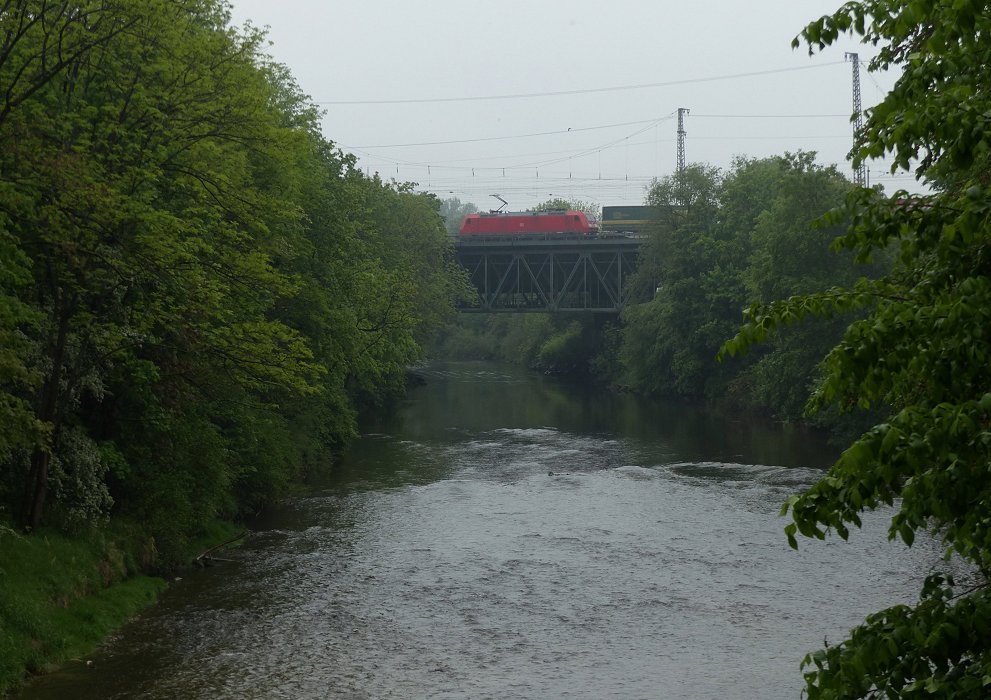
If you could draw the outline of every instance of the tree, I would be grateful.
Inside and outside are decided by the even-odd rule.
[[[624,382],[651,393],[674,393],[697,396],[706,395],[706,383],[714,378],[704,370],[714,352],[712,328],[717,323],[718,311],[714,310],[712,294],[726,282],[723,264],[731,261],[724,255],[725,247],[718,234],[719,195],[723,177],[719,170],[711,166],[692,164],[685,171],[654,182],[646,201],[660,212],[641,251],[641,261],[631,286],[639,297],[650,301],[628,307],[622,317],[625,329],[621,358],[626,376]]]
[[[447,199],[441,200],[439,212],[445,223],[446,230],[450,236],[454,237],[458,235],[463,218],[468,214],[477,212],[478,208],[475,204],[468,202],[462,203],[459,198],[454,197]]]
[[[794,294],[825,290],[839,284],[851,283],[867,271],[851,265],[852,255],[829,255],[830,242],[843,230],[839,224],[815,226],[814,221],[843,202],[852,185],[835,167],[815,164],[815,153],[801,152],[775,159],[777,167],[773,195],[765,200],[766,209],[754,218],[749,266],[744,275],[749,299],[765,302]],[[800,419],[820,363],[839,338],[850,319],[845,315],[813,326],[792,327],[771,339],[762,355],[734,381],[746,388],[746,395],[740,398],[765,408],[779,418]],[[817,419],[825,422],[826,415]]]
[[[217,515],[233,517],[267,503],[307,464],[315,464],[355,433],[356,410],[403,389],[406,368],[418,358],[424,341],[453,313],[453,299],[469,290],[439,218],[437,199],[366,177],[320,133],[319,114],[285,69],[260,54],[265,36],[254,30],[234,31],[224,0],[93,0],[67,3],[14,0],[0,4],[0,183],[0,511],[10,510],[28,531],[45,522],[71,528],[114,511],[141,521],[166,563],[181,552],[183,540]]]
[[[438,213],[438,201],[432,196],[415,194],[411,184],[383,184],[376,178],[365,181],[361,195],[366,215],[361,222],[359,238],[367,257],[353,279],[353,292],[360,301],[361,315],[357,318],[358,342],[352,354],[351,380],[364,405],[375,403],[389,393],[396,395],[404,389],[406,370],[418,357],[423,344],[446,322],[454,318],[453,300],[467,298],[475,293],[468,283],[466,274],[454,261],[452,244]]]
[[[825,376],[809,403],[810,412],[831,404],[845,410],[885,405],[890,415],[854,441],[820,482],[784,505],[794,521],[785,528],[791,545],[797,546],[796,534],[823,539],[831,530],[846,539],[864,511],[887,505],[893,509],[888,535],[911,546],[919,532],[931,532],[974,569],[966,585],[944,572],[931,573],[915,606],[898,605],[871,615],[843,642],[808,655],[803,663],[809,698],[985,698],[991,691],[991,291],[991,134],[987,121],[991,106],[987,67],[991,62],[991,15],[985,2],[936,3],[923,0],[869,0],[847,3],[839,11],[810,23],[795,41],[817,52],[848,33],[879,49],[868,70],[899,69],[899,78],[882,103],[869,111],[854,153],[854,162],[891,153],[895,170],[912,171],[935,191],[926,195],[858,189],[829,220],[851,222],[834,247],[851,251],[858,260],[868,260],[891,247],[898,252],[895,269],[884,277],[749,308],[742,331],[724,347],[724,354],[740,351],[796,320],[858,310],[866,315],[851,324],[824,363]]]
[[[535,212],[568,210],[579,211],[585,213],[590,222],[598,221],[600,217],[600,210],[599,206],[591,202],[580,200],[570,200],[559,197],[555,197],[538,204],[530,209]]]
[[[37,388],[41,375],[26,358],[31,349],[30,341],[22,329],[26,326],[36,326],[40,320],[40,314],[19,298],[18,292],[30,283],[30,262],[3,227],[4,220],[0,218],[0,277],[3,281],[0,285],[0,463],[10,459],[13,448],[30,449],[45,442],[45,426],[37,420],[25,394]]]
[[[42,381],[32,400],[37,421],[48,427],[48,442],[34,446],[24,477],[21,523],[31,529],[40,523],[63,441],[90,411],[78,411],[88,401],[97,406],[115,381],[127,382],[128,373],[148,377],[147,362],[174,387],[211,394],[222,380],[258,396],[277,386],[307,392],[320,371],[300,335],[268,314],[276,298],[293,294],[293,283],[272,266],[272,255],[279,242],[270,224],[293,216],[293,206],[266,189],[266,183],[254,177],[254,168],[279,171],[282,153],[293,137],[268,107],[268,85],[252,59],[262,38],[257,33],[236,38],[220,30],[227,18],[223,7],[214,3],[123,0],[112,5],[113,16],[99,19],[124,29],[91,47],[8,114],[3,133],[6,189],[1,204],[18,247],[33,260],[33,296],[44,315],[34,339]],[[49,35],[29,35],[13,47],[29,57],[45,48]]]
[[[3,78],[0,90],[0,128],[13,112],[51,82],[79,64],[94,49],[105,44],[134,25],[135,19],[122,12],[123,3],[118,0],[57,1],[41,0],[5,0],[0,6],[0,74]]]
[[[453,299],[470,291],[438,214],[438,200],[401,185],[367,178],[321,132],[319,113],[285,69],[264,55],[265,36],[254,29],[233,29],[226,0],[0,0],[0,529],[10,520],[30,532],[49,525],[71,532],[116,518],[131,524],[148,544],[148,564],[166,568],[179,563],[188,542],[217,517],[236,518],[271,503],[305,469],[331,463],[329,456],[355,434],[358,411],[404,389],[406,368],[420,357],[425,340],[454,313]]]
[[[636,293],[648,302],[628,308],[624,315],[622,356],[628,384],[646,391],[716,399],[734,390],[737,400],[753,402],[753,391],[739,389],[743,363],[719,364],[713,358],[724,339],[739,323],[739,310],[746,304],[754,280],[771,280],[778,276],[772,265],[761,265],[760,260],[774,256],[758,254],[769,246],[771,235],[776,236],[776,247],[783,255],[797,242],[812,250],[813,244],[789,238],[791,232],[801,230],[807,220],[824,211],[808,193],[817,193],[817,171],[812,153],[760,159],[737,158],[727,173],[695,163],[683,172],[654,183],[647,200],[659,213],[641,253],[641,263],[633,283]],[[817,261],[793,266],[793,275],[809,277],[818,271]]]

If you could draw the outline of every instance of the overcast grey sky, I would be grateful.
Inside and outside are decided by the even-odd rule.
[[[649,180],[671,174],[676,166],[677,109],[686,106],[686,159],[727,168],[736,155],[759,157],[802,149],[818,151],[822,163],[836,163],[849,174],[845,158],[851,144],[851,64],[844,61],[844,51],[859,51],[862,62],[872,57],[874,49],[848,42],[810,58],[805,49],[792,50],[790,42],[807,21],[836,9],[841,0],[685,0],[678,2],[651,0],[429,0],[232,0],[234,23],[268,27],[272,57],[289,67],[304,91],[325,109],[324,135],[359,158],[361,168],[385,178],[416,182],[422,190],[475,203],[484,209],[496,204],[488,195],[499,192],[517,210],[554,197],[586,200],[600,205],[641,203]],[[891,76],[873,76],[861,69],[863,106],[881,101]],[[911,177],[890,178],[885,163],[871,165],[871,181],[913,190]]]

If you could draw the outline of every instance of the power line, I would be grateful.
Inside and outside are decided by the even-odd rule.
[[[808,140],[843,139],[848,139],[849,135],[827,135],[823,134],[805,135],[796,134],[794,135],[752,135],[754,136],[742,135],[700,136],[693,137],[692,141],[705,140],[778,140],[782,141],[799,139]]]
[[[742,118],[773,119],[777,118],[788,119],[794,118],[798,119],[821,118],[849,118],[850,114],[692,114],[693,118]]]
[[[477,171],[492,171],[509,170],[553,164],[593,154],[605,149],[605,147],[598,147],[591,149],[575,149],[507,155],[485,156],[443,160],[419,161],[406,160],[358,150],[353,151],[368,160],[389,165],[399,165],[407,167],[434,168],[438,170]],[[773,136],[759,135],[748,136],[743,135],[695,136],[692,141],[755,141],[768,140],[785,142],[798,140],[805,142],[820,140],[837,140],[848,139],[849,135],[777,135]],[[532,163],[486,166],[448,165],[452,163],[472,163],[497,160],[509,162],[513,159],[522,159],[545,155],[560,155],[571,154],[560,158]],[[634,146],[648,146],[675,142],[675,138],[667,138],[654,141],[634,141],[622,144],[623,147]]]
[[[535,137],[551,135],[557,135],[644,124],[657,122],[668,117],[655,118],[651,119],[586,127],[570,128],[562,130],[503,136],[426,142],[395,144],[349,146],[341,144],[341,148],[365,149],[441,145],[472,143]]]
[[[596,88],[496,95],[428,98],[364,100],[337,100],[315,101],[315,105],[382,105],[444,103],[539,98],[635,90],[730,80],[822,68],[843,63],[845,61],[833,61],[818,64],[697,78],[651,83]]]
[[[542,161],[518,164],[511,166],[504,166],[502,170],[509,168],[517,169],[528,168],[537,168],[568,161],[607,150],[647,131],[663,121],[673,118],[673,113],[653,120],[645,126],[625,136],[595,147],[587,148],[568,156]],[[373,158],[380,158],[386,162],[394,163],[398,166],[400,161],[393,159],[387,159],[368,153],[364,154]],[[431,162],[419,166],[430,168]],[[473,173],[475,169],[463,165],[463,169],[470,169]],[[489,167],[488,170],[499,170],[499,167]],[[413,165],[408,161],[405,165]]]
[[[596,147],[589,148],[574,155],[551,160],[547,161],[523,164],[524,165],[519,167],[540,167],[555,164],[576,158],[597,153],[627,141],[631,138],[647,131],[663,121],[673,118],[673,114],[670,114],[657,119],[652,123],[626,136]]]
[[[507,140],[553,135],[559,135],[652,123],[658,122],[657,118],[610,124],[570,128],[561,130],[512,135],[439,141],[350,146],[345,144],[338,144],[343,149],[355,150],[460,144]],[[761,115],[751,114],[698,114],[692,116],[698,118],[706,118],[773,119],[777,118],[789,119],[840,118],[849,119],[850,114],[765,114]]]
[[[495,160],[508,162],[514,159],[530,159],[535,157],[568,154],[576,154],[581,152],[585,149],[573,149],[511,154],[503,154],[491,156],[478,156],[463,158],[420,161],[399,160],[376,154],[369,153],[362,151],[354,151],[367,158],[388,163],[398,163],[409,166],[416,166],[446,168],[462,168],[466,166],[449,166],[450,163],[463,163]],[[658,143],[669,143],[675,139],[659,139],[655,141],[637,141],[623,144],[624,147],[630,146],[651,145]]]

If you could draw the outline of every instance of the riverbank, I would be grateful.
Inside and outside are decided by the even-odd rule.
[[[94,528],[78,535],[66,536],[55,530],[40,530],[30,535],[19,534],[6,523],[0,522],[0,697],[5,696],[30,676],[46,672],[68,662],[78,661],[98,647],[103,640],[141,610],[155,602],[168,583],[156,566],[154,541],[139,526],[114,523],[104,528]],[[216,522],[189,544],[187,561],[207,548],[231,538],[238,528],[230,523]]]

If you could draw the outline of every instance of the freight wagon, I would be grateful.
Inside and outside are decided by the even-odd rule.
[[[649,225],[657,216],[657,211],[654,207],[633,205],[634,206],[603,206],[602,211],[602,218],[599,229],[604,233],[622,233],[645,234]]]

